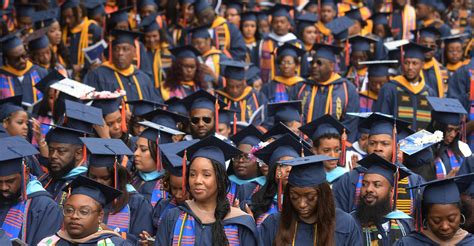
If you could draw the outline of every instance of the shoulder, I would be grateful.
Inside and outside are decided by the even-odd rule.
[[[336,208],[336,231],[342,233],[349,233],[354,230],[354,228],[357,224],[354,218],[354,217],[349,214],[338,208]]]

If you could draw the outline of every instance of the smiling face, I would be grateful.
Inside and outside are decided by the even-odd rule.
[[[216,173],[213,166],[211,161],[209,159],[201,157],[197,157],[192,161],[190,165],[188,181],[189,185],[190,192],[192,196],[196,201],[201,202],[205,202],[209,200],[216,200],[218,191],[217,186],[217,180]]]
[[[64,215],[64,228],[73,239],[77,239],[86,237],[98,231],[99,224],[103,219],[103,213],[102,209],[97,201],[88,196],[80,194],[76,194],[69,197],[64,205],[65,214],[69,214],[65,211],[70,211],[74,210],[74,212],[69,215]]]
[[[391,186],[389,182],[386,178],[381,175],[377,174],[365,174],[362,183],[361,193],[360,195],[366,205],[372,206],[381,201],[387,198],[388,195],[391,195]]]

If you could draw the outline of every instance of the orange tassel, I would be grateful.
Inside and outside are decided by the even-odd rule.
[[[116,156],[115,158],[114,165],[114,188],[117,189],[118,189],[118,174],[117,165],[118,161]]]
[[[109,50],[108,55],[108,61],[111,62],[112,62],[112,38],[113,37],[109,36],[109,43],[108,52]]]
[[[461,123],[461,140],[465,143],[467,143],[466,125],[466,115],[463,115]]]
[[[83,156],[82,163],[85,163],[87,160],[87,149],[86,145],[83,145]]]
[[[347,37],[345,44],[345,65],[348,66],[349,66],[350,60],[350,51],[349,40]]]
[[[404,63],[404,50],[403,46],[400,47],[401,55],[400,59],[402,66]]]
[[[186,172],[187,164],[186,166],[187,158],[187,151],[185,148],[184,153],[182,160],[182,192],[184,193],[186,190]]]
[[[347,129],[343,128],[343,132],[341,136],[341,152],[340,165],[345,167],[346,161],[346,155],[347,139],[347,135],[346,130]]]
[[[218,132],[219,118],[219,107],[218,100],[216,97],[215,104],[215,131]]]
[[[397,166],[397,169],[394,175],[395,182],[393,187],[394,191],[394,198],[392,202],[393,203],[392,206],[393,207],[392,211],[396,210],[397,206],[396,202],[398,198],[398,185],[399,173],[399,169]]]
[[[237,119],[236,112],[234,112],[233,119],[233,134],[234,136],[237,132]]]
[[[278,211],[282,211],[282,192],[283,186],[282,188],[283,182],[283,177],[281,171],[281,164],[280,166],[279,175],[278,192],[277,199],[278,207]]]
[[[23,178],[22,181],[23,185],[22,192],[22,197],[23,201],[26,201],[27,199],[27,183],[26,170],[26,166],[25,159],[23,159],[22,162],[22,174]]]
[[[395,164],[397,159],[397,138],[396,140],[397,135],[396,122],[395,122],[393,127],[392,134],[392,143],[393,141],[392,148],[392,160],[391,160],[393,164]]]
[[[156,149],[157,154],[156,161],[156,169],[159,173],[160,172],[162,171],[162,167],[161,156],[159,144],[160,138],[160,133],[158,133],[158,135],[156,139],[157,148]]]
[[[122,100],[121,117],[121,129],[123,133],[127,133],[128,131],[126,121],[126,106],[124,100]]]

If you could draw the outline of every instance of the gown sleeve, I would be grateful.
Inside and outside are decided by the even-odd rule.
[[[139,235],[142,231],[146,231],[152,235],[154,231],[152,220],[152,208],[150,203],[141,195],[136,193],[136,194],[131,193],[130,196],[130,201],[129,201],[131,213],[131,222],[129,234],[131,241],[136,242],[139,237]]]
[[[278,229],[280,217],[280,213],[276,213],[269,215],[264,221],[258,229],[259,241],[259,245],[272,245]]]
[[[349,173],[346,173],[333,183],[332,189],[336,206],[337,207],[344,211],[348,213],[351,212],[352,208],[351,188],[352,184],[350,176],[351,176],[351,172],[347,172]]]
[[[164,215],[162,222],[158,228],[155,239],[155,246],[168,246],[172,244],[173,234],[174,227],[178,219],[180,211],[179,208],[174,208]]]
[[[29,220],[27,226],[27,241],[29,245],[35,245],[43,239],[56,233],[60,228],[62,224],[63,220],[62,212],[59,206],[48,195],[44,194],[37,197],[33,198],[29,213]]]

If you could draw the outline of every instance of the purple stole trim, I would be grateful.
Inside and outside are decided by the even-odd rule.
[[[115,214],[109,213],[106,225],[112,229],[120,228],[120,233],[126,233],[129,231],[130,219],[130,208],[128,204],[121,210],[121,211]]]
[[[156,183],[154,188],[152,192],[151,201],[152,206],[154,207],[160,200],[165,198],[168,196],[167,192],[163,189],[162,188],[162,179],[158,179]]]

